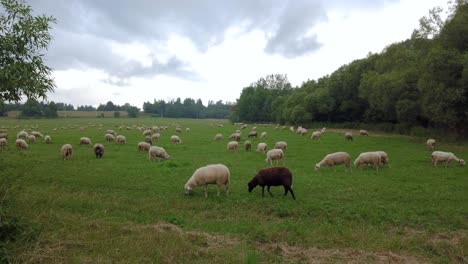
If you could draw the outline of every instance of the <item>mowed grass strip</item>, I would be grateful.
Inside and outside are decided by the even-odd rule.
[[[0,151],[2,198],[5,202],[3,213],[19,227],[14,241],[3,244],[9,261],[32,262],[188,262],[259,262],[312,261],[305,257],[297,258],[290,252],[316,252],[310,249],[341,250],[347,254],[331,255],[321,261],[345,260],[352,256],[351,252],[362,252],[360,261],[380,262],[383,252],[412,257],[419,261],[462,262],[467,260],[468,190],[467,170],[452,163],[446,170],[441,163],[438,168],[431,167],[431,158],[423,139],[386,135],[354,136],[354,141],[345,141],[343,133],[328,132],[318,140],[310,140],[311,128],[307,136],[300,136],[288,130],[276,130],[274,126],[258,126],[259,135],[265,130],[268,134],[267,139],[251,138],[253,152],[246,152],[242,146],[252,125],[242,131],[243,137],[238,152],[227,152],[228,137],[239,128],[223,120],[162,119],[157,118],[121,119],[79,119],[47,120],[0,120],[0,126],[9,129],[8,149]],[[258,143],[266,142],[270,150],[276,141],[287,141],[286,159],[278,164],[289,167],[293,174],[293,187],[297,200],[283,196],[283,187],[272,187],[273,196],[261,197],[261,187],[248,194],[247,184],[259,169],[267,167],[264,154],[254,152]],[[314,165],[327,154],[338,151],[346,151],[355,159],[362,151],[384,150],[389,154],[391,167],[384,167],[378,172],[372,168],[360,168],[346,174],[343,166],[336,167],[336,174],[326,166],[315,172]],[[202,188],[196,188],[192,196],[185,196],[183,190],[186,182],[198,167],[217,163],[225,164],[231,171],[230,195],[226,197],[224,190],[218,198],[215,186],[209,186],[206,200]],[[161,132],[161,140],[152,144],[164,147],[172,159],[162,162],[150,162],[147,153],[137,152],[137,143],[145,139],[141,131],[135,130],[134,126],[169,126],[168,130]],[[14,148],[15,136],[23,127],[51,135],[53,144],[44,144],[40,138],[23,152]],[[90,146],[78,145],[81,136],[89,137],[93,143],[103,143],[106,149],[103,159],[95,159]],[[468,158],[467,144],[446,145],[439,138],[438,150],[452,151],[460,158]],[[112,129],[128,138],[125,145],[104,142],[106,129]],[[59,148],[66,143],[72,144],[74,151],[72,160],[62,161]],[[170,136],[176,134],[181,137],[183,144],[170,144]],[[223,133],[223,141],[213,141],[216,133]],[[182,133],[175,133],[175,124],[182,126]],[[221,242],[215,247],[212,240]]]

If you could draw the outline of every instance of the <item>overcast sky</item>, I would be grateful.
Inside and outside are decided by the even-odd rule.
[[[370,52],[379,52],[389,44],[407,39],[418,25],[419,18],[428,14],[428,10],[436,6],[447,7],[446,0],[225,0],[199,0],[195,1],[177,0],[28,0],[36,14],[50,15],[58,19],[52,30],[53,39],[46,54],[47,64],[52,67],[57,89],[48,95],[50,100],[78,105],[96,105],[110,101],[119,104],[129,103],[141,107],[144,102],[162,99],[167,100],[190,97],[196,99],[201,98],[205,106],[209,100],[235,102],[244,87],[269,74],[286,74],[294,87],[309,79],[316,79],[331,73],[342,65],[364,57]]]

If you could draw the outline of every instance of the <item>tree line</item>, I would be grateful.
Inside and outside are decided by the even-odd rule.
[[[176,98],[178,99],[167,101],[154,99],[153,103],[149,102],[145,102],[143,105],[143,111],[154,116],[177,118],[229,118],[231,110],[233,104],[229,102],[224,103],[220,100],[216,102],[209,100],[207,106],[204,106],[201,99],[195,100],[191,98],[185,98],[182,102],[181,98]]]
[[[331,74],[315,80],[307,80],[298,87],[292,88],[285,75],[270,75],[244,88],[235,106],[232,116],[232,121],[263,122],[272,122],[298,124],[317,122],[353,122],[406,124],[410,126],[435,127],[451,129],[462,133],[468,131],[468,1],[457,1],[451,8],[451,12],[445,21],[440,19],[441,8],[431,9],[428,17],[423,17],[420,21],[420,28],[415,30],[410,39],[387,46],[381,53],[370,54],[365,58],[356,60],[341,67]]]

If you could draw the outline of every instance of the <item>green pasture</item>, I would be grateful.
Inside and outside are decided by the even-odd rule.
[[[364,263],[414,262],[461,263],[468,261],[468,170],[453,163],[446,169],[441,163],[437,169],[431,166],[431,152],[425,148],[425,139],[381,134],[371,131],[369,137],[355,135],[353,141],[345,141],[343,133],[330,128],[320,140],[310,140],[314,128],[309,128],[308,136],[300,136],[286,129],[278,130],[273,126],[258,126],[258,132],[268,132],[267,139],[252,138],[252,151],[226,152],[227,137],[241,127],[224,120],[205,120],[150,118],[70,118],[53,120],[26,120],[0,119],[0,127],[8,130],[8,149],[0,150],[1,260],[10,262],[73,263],[273,263],[347,262]],[[266,167],[265,154],[255,152],[256,144],[264,141],[271,150],[276,141],[287,141],[286,159],[278,164],[289,167],[293,174],[293,187],[297,200],[283,196],[283,187],[272,187],[273,198],[267,194],[263,199],[259,187],[248,193],[247,184],[259,169]],[[336,167],[336,173],[325,167],[316,172],[313,166],[327,154],[338,151],[346,151],[355,159],[361,152],[383,150],[389,154],[391,167],[384,167],[378,172],[372,168],[360,168],[346,174],[343,166]],[[184,185],[196,168],[215,163],[225,164],[231,171],[230,195],[216,196],[216,186],[209,186],[208,198],[204,197],[203,188],[197,188],[191,196],[184,196]],[[154,144],[165,148],[172,159],[160,162],[149,162],[147,153],[137,152],[137,143],[143,140],[142,132],[135,130],[134,126],[169,126],[168,130],[161,132],[161,140]],[[26,150],[17,150],[14,145],[16,134],[23,128],[52,136],[52,144],[46,144],[40,139]],[[441,137],[436,149],[453,152],[468,161],[468,144],[446,145]],[[92,153],[92,146],[79,146],[79,137],[90,137],[92,142],[105,144],[104,158],[97,160]],[[128,138],[125,145],[103,142],[106,129],[112,129]],[[72,160],[62,161],[59,148],[66,143],[72,144],[74,151]],[[171,144],[169,138],[175,134],[176,123],[182,127],[182,144]],[[241,146],[253,125],[249,124],[242,132]],[[218,142],[213,140],[216,133],[223,133],[224,139]],[[192,130],[188,133],[184,132],[187,126]]]

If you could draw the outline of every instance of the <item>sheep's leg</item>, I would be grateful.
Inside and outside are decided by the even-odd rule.
[[[288,188],[285,184],[283,187],[284,187],[284,195],[282,196],[286,196],[288,192]]]
[[[451,160],[449,159],[448,158],[445,164],[445,168],[447,168],[448,164]]]
[[[217,185],[218,189],[217,196],[221,195],[220,194],[221,189],[221,185],[219,184]]]
[[[262,197],[264,197],[264,186],[262,186]]]
[[[207,184],[205,184],[205,197],[206,199],[208,195],[207,194]]]
[[[296,200],[294,193],[291,187],[289,187],[289,190],[294,200]]]
[[[226,195],[229,195],[229,184],[225,184],[225,189]]]
[[[267,190],[271,197],[273,197],[272,193],[270,191],[270,187],[272,186],[268,185],[267,188]]]

